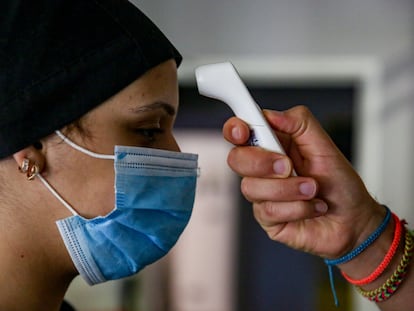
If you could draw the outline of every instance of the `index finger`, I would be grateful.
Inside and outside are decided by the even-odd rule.
[[[244,145],[248,142],[250,135],[250,129],[248,125],[243,121],[240,119],[236,117],[231,117],[231,118],[227,120],[223,126],[223,137],[229,142],[235,145]]]
[[[285,178],[291,175],[293,165],[290,159],[285,155],[272,152],[259,147],[243,146],[233,148],[229,153],[227,160],[228,164],[232,170],[242,176],[257,177],[270,177]]]

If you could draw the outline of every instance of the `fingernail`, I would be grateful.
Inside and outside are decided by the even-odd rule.
[[[278,175],[286,175],[288,169],[288,165],[284,159],[277,159],[273,164],[273,168],[274,172]]]
[[[326,213],[328,209],[328,207],[326,203],[322,201],[315,203],[315,208],[316,212],[321,213]]]
[[[241,132],[239,127],[233,127],[232,130],[232,137],[237,140],[240,141],[242,138]]]
[[[315,191],[316,191],[315,186],[313,183],[305,182],[306,183],[302,183],[299,185],[299,189],[300,193],[306,196],[311,197],[314,195]]]

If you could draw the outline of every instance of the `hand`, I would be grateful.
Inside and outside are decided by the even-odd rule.
[[[244,146],[249,136],[249,128],[244,122],[235,117],[228,120],[223,127],[223,135],[230,142],[236,145],[228,155],[228,165],[242,177],[241,190],[246,199],[253,203],[253,211],[256,219],[271,239],[284,243],[291,247],[327,258],[337,258],[350,251],[364,240],[375,230],[384,217],[385,211],[368,193],[363,183],[351,165],[338,149],[307,108],[300,106],[284,112],[264,111],[265,117],[276,132],[288,156],[270,152],[258,147]],[[299,176],[291,177],[292,165]]]

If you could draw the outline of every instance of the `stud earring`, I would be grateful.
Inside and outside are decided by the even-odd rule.
[[[39,167],[34,163],[29,160],[30,159],[25,158],[22,162],[21,167],[20,165],[19,170],[21,173],[25,173],[28,180],[32,180],[38,175],[39,171]]]
[[[27,173],[29,169],[30,161],[29,159],[25,158],[22,162],[18,169],[22,173]]]

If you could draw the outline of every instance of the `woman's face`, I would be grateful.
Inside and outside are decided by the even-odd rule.
[[[178,107],[178,93],[176,64],[173,59],[155,67],[142,76],[122,91],[83,117],[81,123],[86,132],[84,139],[84,146],[98,153],[113,154],[115,145],[124,145],[145,147],[178,151],[178,147],[173,136],[172,131]]]
[[[69,130],[63,128],[62,132],[79,145],[96,153],[113,154],[115,145],[135,146],[180,151],[173,134],[173,127],[178,107],[178,90],[176,64],[173,59],[156,66],[126,88],[84,116],[81,120],[82,133],[75,128]],[[113,161],[93,158],[76,150],[64,143],[54,143],[54,152],[47,152],[47,177],[49,181],[77,212],[84,217],[89,218],[109,213],[114,207],[114,172]]]

